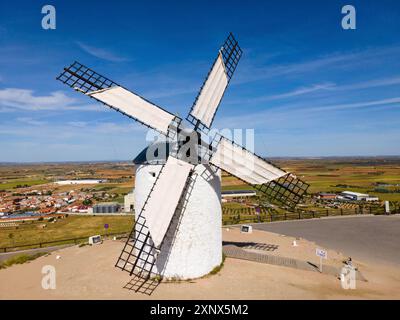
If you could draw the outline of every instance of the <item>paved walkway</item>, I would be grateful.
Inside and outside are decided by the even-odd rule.
[[[8,252],[4,253],[0,253],[0,262],[7,260],[17,255],[25,254],[29,255],[34,254],[40,252],[46,252],[46,253],[61,249],[66,247],[73,246],[73,244],[67,244],[65,245],[56,246],[48,247],[31,249],[16,251]]]
[[[382,263],[382,262],[394,265],[400,265],[400,215],[394,215],[392,216],[364,216],[342,217],[290,221],[260,224],[253,224],[254,229],[262,230],[281,234],[294,237],[300,237],[315,242],[324,247],[342,252],[344,254],[360,260]]]
[[[286,257],[277,256],[261,252],[248,251],[237,246],[233,245],[223,245],[223,251],[226,256],[230,258],[240,259],[245,260],[274,265],[282,266],[310,271],[315,271],[319,272],[318,267],[308,262]],[[335,276],[339,276],[340,270],[334,266],[324,265],[322,272],[324,274],[329,274]]]

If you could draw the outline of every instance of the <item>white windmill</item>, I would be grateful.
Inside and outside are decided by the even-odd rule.
[[[77,62],[67,67],[57,79],[88,96],[164,135],[166,140],[165,144],[154,144],[145,149],[136,159],[135,192],[135,224],[116,264],[121,269],[142,278],[147,279],[154,275],[184,279],[200,277],[208,273],[222,262],[220,185],[220,169],[233,175],[266,194],[270,201],[289,206],[295,206],[306,192],[308,185],[291,173],[285,171],[224,137],[217,135],[205,142],[203,138],[207,136],[220,102],[238,64],[242,51],[231,33],[220,50],[186,119],[194,129],[185,128],[180,118]]]

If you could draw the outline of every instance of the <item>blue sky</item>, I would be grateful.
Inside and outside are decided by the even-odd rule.
[[[130,1],[47,1],[4,1],[0,3],[0,161],[55,161],[132,159],[146,144],[146,129],[140,125],[66,87],[54,79],[65,66],[76,60],[173,112],[185,118],[222,42],[231,30],[245,51],[216,117],[215,128],[254,128],[256,137],[255,152],[264,156],[400,155],[400,1],[225,1],[168,1],[135,3]],[[41,9],[44,4],[53,4],[57,11],[57,30],[41,29]],[[355,5],[357,13],[357,30],[341,29],[341,7],[347,4]]]

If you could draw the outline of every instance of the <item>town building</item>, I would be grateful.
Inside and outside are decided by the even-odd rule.
[[[133,191],[124,196],[124,211],[127,212],[134,212],[134,193]]]
[[[337,197],[337,195],[333,193],[319,193],[317,196],[318,199],[325,200],[335,200]]]

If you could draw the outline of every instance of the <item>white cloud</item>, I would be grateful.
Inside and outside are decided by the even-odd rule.
[[[73,122],[69,122],[66,124],[73,127],[82,128],[86,127],[88,123],[83,121],[71,121]]]
[[[119,123],[111,122],[98,122],[73,121],[57,124],[41,121],[28,117],[21,117],[16,120],[27,125],[21,126],[15,126],[15,124],[9,122],[3,123],[0,128],[0,134],[13,136],[40,137],[44,135],[49,137],[72,138],[87,137],[101,135],[117,135],[143,133],[142,139],[145,140],[145,133],[148,129],[134,122]],[[41,126],[40,131],[37,130],[36,126]]]
[[[259,64],[255,65],[248,60],[244,60],[241,64],[240,69],[237,79],[233,81],[233,84],[239,84],[282,76],[297,76],[321,70],[325,72],[330,68],[334,68],[338,70],[347,70],[362,65],[367,65],[379,63],[390,56],[391,57],[396,57],[400,52],[400,46],[393,46],[391,47],[384,47],[372,48],[361,51],[345,53],[336,53],[325,56],[322,56],[312,60],[304,61],[297,63],[270,65],[262,67]]]
[[[278,126],[282,123],[288,124],[289,119],[294,123],[300,123],[306,127],[306,124],[315,126],[316,123],[320,123],[320,115],[327,114],[326,112],[337,111],[359,110],[363,111],[364,108],[373,107],[379,107],[379,110],[390,108],[398,108],[400,103],[400,97],[398,97],[385,99],[364,101],[344,104],[335,104],[319,105],[315,103],[313,105],[307,101],[303,101],[293,104],[289,104],[260,112],[241,114],[221,118],[216,120],[216,127],[221,128],[250,128],[261,127]]]
[[[106,108],[100,108],[99,105],[79,105],[76,99],[70,97],[60,91],[51,92],[49,95],[35,95],[34,90],[14,88],[7,88],[5,89],[0,89],[0,112],[11,112],[16,110],[25,111],[35,111],[58,110],[69,110],[92,111],[104,110]]]
[[[11,88],[7,88],[0,90],[0,105],[7,107],[15,108],[25,110],[50,110],[54,109],[58,107],[64,107],[70,105],[76,100],[67,96],[63,93],[59,91],[53,92],[49,95],[45,96],[40,96],[34,95],[34,90]]]
[[[400,77],[394,77],[370,80],[365,81],[356,83],[341,85],[337,85],[333,83],[325,83],[317,84],[309,86],[296,88],[291,91],[279,94],[273,95],[266,95],[258,96],[251,98],[240,98],[228,101],[228,104],[239,105],[263,102],[290,98],[308,94],[321,91],[324,91],[330,94],[336,91],[347,91],[367,89],[378,87],[394,86],[400,84]]]
[[[37,120],[30,117],[20,117],[16,119],[16,120],[22,123],[34,126],[42,126],[46,124],[46,122]]]
[[[76,42],[79,47],[84,51],[89,54],[97,58],[113,62],[120,62],[127,61],[130,60],[126,58],[118,55],[107,50],[106,49],[94,47],[81,42]]]
[[[337,90],[352,90],[365,89],[377,87],[391,86],[395,85],[400,84],[400,76],[394,76],[396,77],[391,77],[374,80],[370,80],[362,82],[346,85],[338,86],[334,88]]]
[[[260,96],[252,98],[229,100],[229,104],[238,104],[242,105],[244,104],[264,102],[268,101],[284,99],[303,95],[324,90],[328,90],[334,88],[336,84],[330,83],[324,83],[320,84],[317,84],[306,87],[297,88],[291,91],[280,94],[274,95],[270,95]]]
[[[400,97],[395,97],[397,98],[384,99],[380,100],[368,101],[354,103],[342,104],[333,105],[317,107],[306,109],[306,111],[322,111],[343,110],[347,110],[351,109],[364,108],[374,106],[391,105],[400,103]]]
[[[66,123],[56,124],[50,121],[39,128],[33,123],[24,125],[16,125],[11,121],[0,124],[0,149],[9,151],[0,153],[0,161],[52,161],[85,160],[126,159],[131,159],[147,144],[146,139],[146,128],[132,122],[128,122],[122,124],[111,122],[100,123],[79,121]]]

